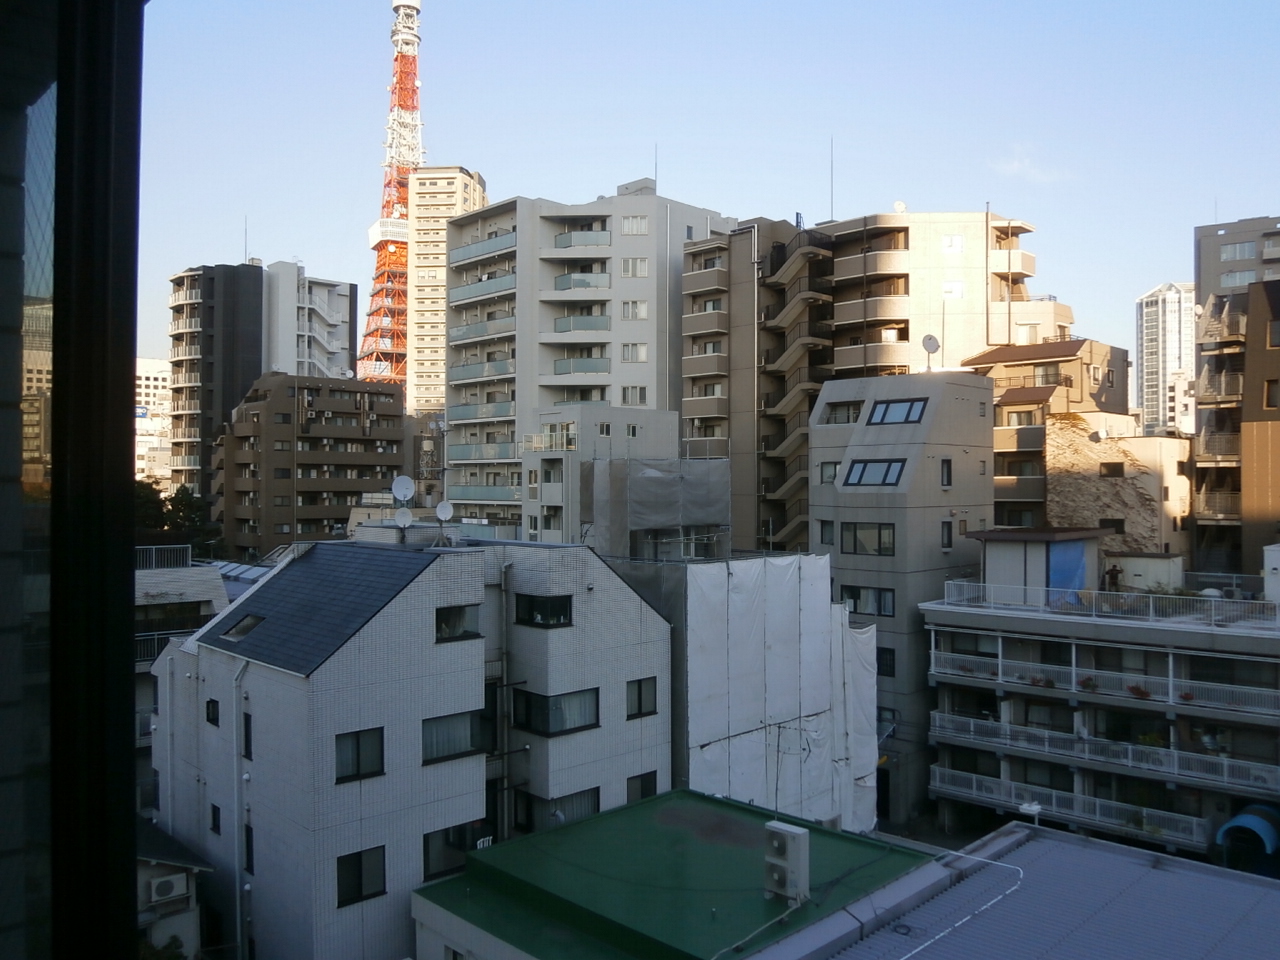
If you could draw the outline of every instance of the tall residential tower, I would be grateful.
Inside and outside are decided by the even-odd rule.
[[[1185,435],[1195,433],[1194,388],[1195,372],[1195,283],[1165,283],[1144,294],[1136,303],[1137,342],[1136,367],[1136,405],[1142,409],[1142,428],[1147,435],[1172,431]]]

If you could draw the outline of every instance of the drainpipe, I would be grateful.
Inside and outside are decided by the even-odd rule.
[[[510,831],[509,825],[513,801],[511,794],[511,779],[509,775],[509,754],[510,710],[506,708],[506,698],[512,695],[507,684],[509,662],[509,629],[510,623],[508,598],[509,571],[514,562],[505,560],[500,569],[501,610],[502,622],[500,633],[502,669],[498,694],[495,700],[498,751],[502,759],[502,788],[500,796],[498,833],[500,841],[508,839]]]
[[[245,942],[243,926],[244,900],[242,887],[245,850],[244,845],[244,814],[241,751],[239,745],[242,734],[241,681],[248,665],[247,659],[242,661],[233,678],[233,718],[232,727],[236,734],[233,743],[233,782],[235,801],[235,825],[236,833],[234,845],[235,855],[234,883],[235,911],[236,955],[239,960],[245,956]]]
[[[166,658],[166,676],[167,680],[165,714],[166,739],[168,754],[166,777],[166,797],[165,811],[168,827],[168,831],[171,836],[176,836],[173,819],[174,813],[173,789],[174,767],[174,720],[173,709],[174,657],[170,654]]]

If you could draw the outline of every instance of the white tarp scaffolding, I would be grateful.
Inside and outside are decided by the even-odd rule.
[[[876,745],[874,627],[850,628],[843,606],[829,602],[829,560],[823,556],[797,554],[688,565],[687,618],[689,786],[703,792],[720,794],[807,819],[830,821],[837,817],[845,830],[866,831],[874,826]]]

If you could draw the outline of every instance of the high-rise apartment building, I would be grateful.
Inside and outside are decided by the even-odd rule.
[[[733,530],[735,548],[808,549],[807,494],[792,479],[807,470],[809,416],[824,381],[955,368],[989,346],[1038,343],[1071,337],[1072,310],[1051,296],[1031,296],[1026,282],[1035,272],[1035,256],[1021,248],[1021,237],[1033,231],[1029,224],[988,213],[908,213],[904,211],[849,219],[805,231],[785,222],[751,219],[729,234],[713,234],[685,244],[682,331],[684,335],[682,413],[685,452],[692,456],[729,456],[732,462]],[[935,353],[926,350],[929,335],[937,340]]]
[[[449,482],[472,488],[470,498],[453,498],[468,512],[492,519],[520,520],[521,440],[544,435],[540,412],[559,405],[600,404],[645,411],[677,409],[681,394],[679,277],[683,243],[725,233],[737,224],[714,212],[657,196],[655,181],[646,178],[619,187],[616,195],[577,205],[518,197],[455,218],[448,223],[447,416],[449,435],[446,457]],[[566,419],[560,431],[578,432]]]
[[[446,341],[445,336],[446,304],[445,292],[448,272],[446,222],[451,218],[487,206],[486,184],[482,176],[459,166],[433,166],[416,169],[409,181],[409,238],[407,353],[405,368],[406,409],[411,417],[431,413],[441,417],[445,402]]]
[[[1199,226],[1194,229],[1195,290],[1198,304],[1205,305],[1211,296],[1221,297],[1243,293],[1248,284],[1261,280],[1280,279],[1280,216],[1243,219],[1233,222]]]
[[[262,373],[269,370],[306,376],[341,377],[352,367],[357,293],[355,285],[308,278],[299,264],[278,261],[265,269],[256,259],[244,264],[193,267],[170,277],[173,288],[169,299],[173,398],[171,410],[171,487],[185,486],[212,504],[212,449],[234,409]]]
[[[135,380],[135,416],[136,434],[135,475],[136,479],[157,481],[168,489],[170,448],[170,408],[172,399],[171,376],[171,361],[161,359],[137,358]]]
[[[1136,405],[1142,409],[1142,429],[1147,435],[1172,432],[1183,435],[1195,433],[1194,389],[1195,368],[1195,285],[1191,283],[1164,283],[1145,294],[1136,301]]]

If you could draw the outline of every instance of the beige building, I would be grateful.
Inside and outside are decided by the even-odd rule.
[[[445,331],[447,245],[445,224],[450,218],[486,206],[488,202],[483,177],[460,166],[419,167],[410,179],[408,317],[405,395],[407,413],[411,416],[432,412],[441,413],[445,405],[446,362]]]
[[[988,213],[908,213],[904,211],[828,223],[807,231],[781,221],[750,220],[731,233],[685,244],[682,435],[687,456],[729,456],[733,462],[733,524],[735,548],[808,549],[808,526],[802,480],[808,469],[808,423],[816,395],[824,381],[958,368],[968,358],[993,345],[1038,343],[1071,336],[1072,310],[1049,296],[1033,297],[1026,284],[1035,271],[1035,256],[1021,248],[1021,238],[1033,229],[1029,224]],[[925,349],[929,335],[938,341],[934,354]]]
[[[137,358],[135,378],[135,479],[159,481],[167,492],[170,473],[170,410],[172,398],[171,375],[171,362],[166,359]]]

